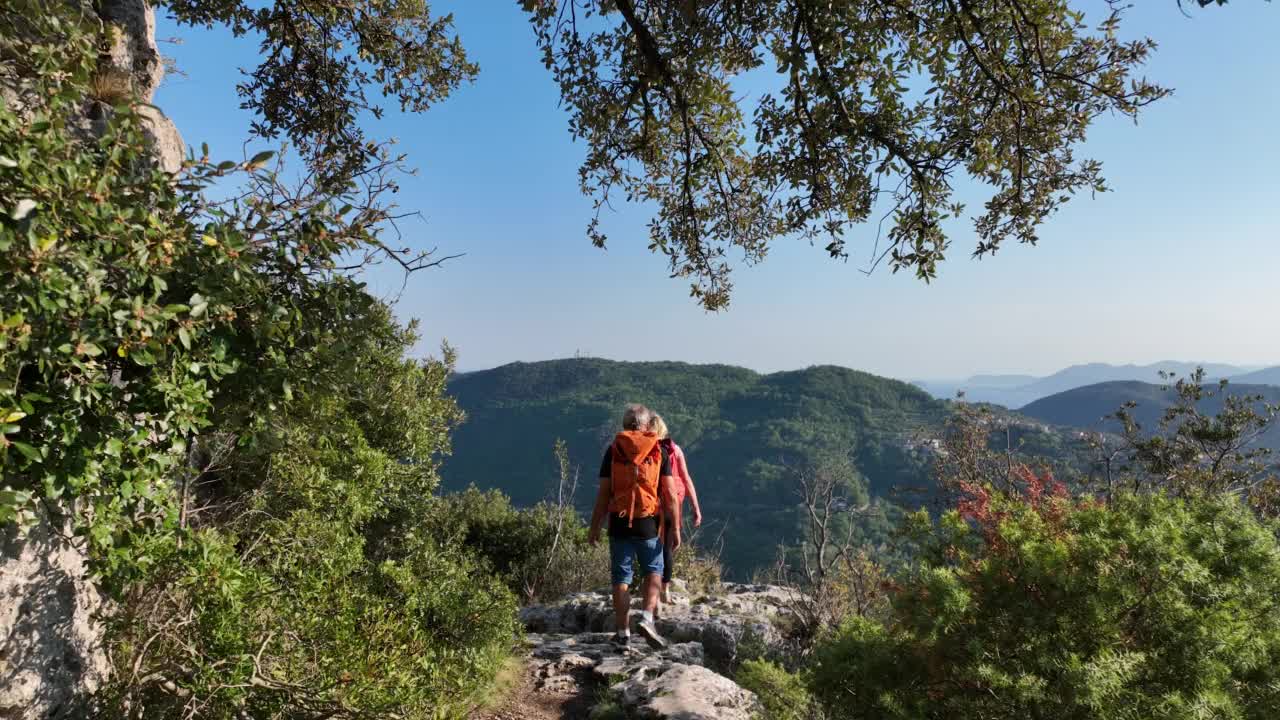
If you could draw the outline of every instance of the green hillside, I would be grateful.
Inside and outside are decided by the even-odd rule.
[[[928,489],[930,455],[913,446],[912,440],[937,431],[950,410],[948,402],[937,400],[913,385],[839,367],[825,366],[768,375],[730,366],[660,362],[628,363],[594,359],[572,359],[508,365],[455,377],[449,388],[468,416],[454,436],[454,452],[444,468],[445,489],[462,489],[469,485],[503,490],[520,506],[547,499],[556,479],[551,447],[557,438],[566,440],[573,462],[583,470],[576,505],[586,512],[593,500],[601,453],[616,430],[626,402],[643,402],[661,413],[688,454],[709,526],[705,536],[717,534],[726,520],[724,562],[740,576],[773,560],[777,544],[794,542],[800,528],[794,477],[790,472],[828,454],[851,455],[864,479],[856,494],[876,498],[877,510],[866,519],[865,539],[876,542],[886,537],[899,489]],[[906,502],[913,505],[921,499],[917,494]]]
[[[1134,381],[1118,381],[1101,383],[1073,389],[1043,398],[1020,409],[1020,414],[1056,425],[1115,431],[1120,428],[1115,420],[1103,420],[1127,402],[1137,403],[1131,414],[1145,429],[1155,430],[1162,414],[1177,400],[1175,390],[1160,385]],[[1280,386],[1230,383],[1226,394],[1233,396],[1262,396],[1267,403],[1280,403]],[[1216,394],[1202,401],[1199,409],[1206,414],[1217,414],[1223,407],[1223,395]],[[1263,444],[1273,448],[1280,448],[1280,426],[1273,426],[1261,438]]]

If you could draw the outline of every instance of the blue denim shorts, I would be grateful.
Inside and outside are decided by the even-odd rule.
[[[658,537],[648,539],[621,537],[609,537],[612,583],[631,585],[633,581],[633,560],[639,563],[642,579],[645,575],[654,574],[662,575],[664,568],[662,542]]]

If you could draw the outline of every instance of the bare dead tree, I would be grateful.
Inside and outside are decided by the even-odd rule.
[[[567,513],[574,512],[574,500],[580,476],[580,467],[571,466],[566,443],[558,438],[553,449],[558,465],[558,480],[556,488],[556,498],[554,508],[555,517],[554,524],[555,530],[546,565],[549,569],[555,558],[560,543]]]
[[[856,527],[853,522],[846,522],[842,531],[836,527],[836,519],[849,516],[848,499],[845,489],[852,480],[852,467],[842,463],[825,463],[795,472],[799,491],[808,523],[808,532],[801,548],[801,557],[806,581],[810,584],[818,584],[824,581],[838,563],[847,558],[853,543]],[[858,510],[866,510],[867,505]]]
[[[563,559],[565,548],[564,532],[567,520],[575,510],[574,501],[580,478],[580,468],[572,464],[569,457],[567,445],[562,439],[557,439],[552,450],[557,463],[557,477],[555,485],[543,507],[548,521],[553,529],[551,539],[545,551],[545,560],[541,565],[538,574],[524,577],[521,584],[526,601],[531,602],[535,600],[543,588],[543,583],[550,577],[557,562]]]
[[[769,579],[791,589],[787,603],[793,624],[788,635],[797,657],[807,656],[818,639],[851,615],[870,616],[884,607],[884,571],[857,541],[857,518],[873,510],[870,502],[855,506],[851,491],[857,481],[856,469],[847,458],[826,461],[795,471],[797,491],[805,521],[805,531],[798,548],[781,550]]]

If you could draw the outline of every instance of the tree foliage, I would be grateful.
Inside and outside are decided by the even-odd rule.
[[[1113,416],[1121,425],[1120,462],[1106,477],[1108,493],[1119,487],[1140,491],[1158,489],[1180,496],[1204,494],[1231,494],[1244,498],[1251,506],[1270,516],[1280,515],[1280,481],[1270,460],[1273,450],[1262,442],[1264,435],[1275,428],[1280,407],[1261,394],[1233,394],[1228,381],[1220,380],[1214,388],[1205,384],[1202,368],[1189,377],[1173,380],[1173,400],[1159,415],[1154,427],[1144,427],[1136,417],[1136,403],[1126,403]],[[1212,415],[1204,409],[1209,405],[1217,408]]]
[[[594,591],[609,586],[609,563],[607,547],[588,545],[584,520],[571,505],[560,506],[549,502],[518,510],[504,494],[496,490],[482,491],[470,487],[466,491],[445,495],[423,529],[442,542],[467,546],[492,569],[524,603],[551,602],[575,592]]]
[[[974,255],[992,254],[1006,241],[1036,243],[1038,226],[1074,194],[1106,189],[1099,163],[1074,154],[1096,117],[1109,111],[1132,117],[1168,91],[1136,75],[1156,43],[1122,38],[1123,5],[1109,2],[1088,16],[1063,0],[960,0],[826,4],[808,0],[569,0],[521,0],[565,103],[572,109],[571,132],[589,146],[580,181],[597,206],[587,234],[600,246],[606,241],[598,216],[615,195],[656,205],[650,246],[668,257],[674,274],[693,278],[692,291],[707,308],[723,307],[729,300],[731,251],[759,262],[775,239],[793,235],[821,242],[833,257],[848,257],[846,236],[883,211],[889,230],[883,239],[877,230],[872,257],[929,280],[948,251],[948,222],[965,214],[954,187],[967,176],[992,190],[973,222],[978,239]],[[379,161],[380,143],[367,137],[359,121],[364,116],[381,117],[389,101],[403,111],[423,112],[477,74],[447,16],[434,14],[428,0],[256,3],[237,0],[165,0],[162,4],[177,22],[198,27],[222,26],[259,41],[261,60],[237,87],[245,108],[254,111],[253,134],[267,139],[287,136],[327,183],[343,184],[349,176]],[[777,74],[751,105],[742,99],[742,76]],[[1195,0],[1201,7],[1226,0]]]
[[[673,274],[693,278],[693,293],[706,308],[723,308],[729,297],[730,251],[752,262],[763,259],[772,240],[792,235],[822,242],[833,257],[847,256],[847,235],[883,211],[890,224],[882,245],[877,235],[873,254],[928,280],[948,251],[947,222],[966,212],[954,189],[963,176],[990,187],[991,194],[973,221],[977,256],[993,253],[1007,241],[1035,243],[1038,226],[1075,193],[1106,190],[1099,162],[1075,155],[1094,119],[1107,112],[1136,117],[1141,108],[1168,92],[1136,75],[1156,44],[1151,39],[1123,40],[1124,5],[1109,2],[1087,13],[1063,0],[923,0],[832,3],[798,0],[687,2],[683,0],[522,0],[565,103],[572,109],[571,134],[585,141],[588,155],[580,170],[582,190],[594,198],[597,212],[587,231],[597,245],[605,244],[598,213],[618,195],[656,207],[650,230],[651,248],[668,256]],[[755,70],[775,72],[776,81],[745,102],[740,79]]]
[[[756,693],[764,709],[763,716],[766,720],[804,720],[814,716],[813,700],[801,677],[790,673],[775,663],[765,660],[746,660],[739,668],[734,678],[742,687]]]
[[[337,386],[307,385],[281,406],[255,444],[203,469],[189,495],[191,532],[153,542],[158,568],[121,592],[125,612],[113,620],[113,650],[120,666],[131,669],[113,688],[116,707],[140,717],[164,717],[197,711],[203,716],[328,717],[434,717],[462,713],[487,686],[515,635],[513,596],[465,544],[436,537],[425,528],[436,509],[437,455],[447,448],[449,430],[458,413],[442,392],[449,365],[405,360],[403,354],[417,338],[394,325],[385,306],[366,299],[366,311],[345,319],[346,342],[320,353],[312,367],[343,380]]]
[[[405,358],[418,338],[348,272],[394,254],[380,240],[393,211],[388,201],[397,159],[379,151],[346,168],[313,155],[296,183],[265,152],[241,162],[215,163],[204,149],[173,178],[155,167],[131,97],[89,100],[103,29],[52,4],[44,14],[0,15],[6,26],[23,24],[38,105],[0,108],[0,266],[6,282],[0,301],[2,523],[48,517],[87,549],[94,577],[115,603],[106,641],[115,673],[96,701],[103,716],[147,718],[437,717],[460,714],[494,675],[514,635],[514,597],[466,547],[422,533],[459,409],[444,392],[453,356],[424,361]]]
[[[468,60],[458,38],[452,34],[452,16],[433,17],[427,0],[364,0],[336,3],[310,0],[264,4],[232,0],[161,0],[178,22],[195,26],[223,25],[237,35],[260,37],[261,64],[245,71],[245,79],[237,86],[245,108],[257,114],[252,129],[255,135],[272,140],[284,132],[316,168],[323,170],[323,180],[341,183],[378,159],[379,143],[368,140],[357,122],[363,112],[379,118],[384,111],[382,98],[394,98],[402,111],[420,112],[446,98],[453,89],[474,76],[478,68]]]

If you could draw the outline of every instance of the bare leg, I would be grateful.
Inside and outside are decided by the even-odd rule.
[[[655,613],[658,605],[659,596],[662,586],[661,575],[657,573],[653,573],[646,576],[644,580],[643,591],[643,609],[651,613]]]
[[[629,629],[629,618],[630,606],[629,585],[620,583],[613,585],[612,597],[615,616],[615,631],[620,632]]]

